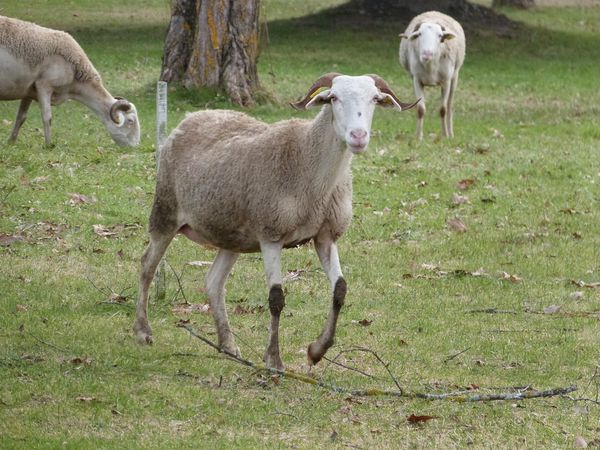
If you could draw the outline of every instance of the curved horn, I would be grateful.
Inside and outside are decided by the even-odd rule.
[[[111,107],[109,113],[111,118],[115,123],[120,124],[122,120],[117,113],[119,111],[124,112],[128,112],[131,108],[131,103],[124,99],[119,97],[115,97],[116,100]]]
[[[321,88],[331,88],[333,79],[342,74],[332,72],[322,76],[313,84],[304,98],[298,102],[290,103],[290,106],[298,110],[304,110],[306,106],[314,96],[318,93]]]
[[[399,100],[395,93],[394,93],[385,80],[376,74],[369,74],[365,76],[371,77],[374,81],[377,88],[383,93],[387,94],[392,97],[397,104],[401,107],[401,110],[406,110],[412,108],[422,99],[418,99],[415,103],[405,103]]]

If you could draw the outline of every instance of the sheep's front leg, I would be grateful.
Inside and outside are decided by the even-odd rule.
[[[452,137],[451,127],[449,124],[449,120],[451,116],[450,108],[451,104],[450,100],[452,92],[452,79],[447,79],[442,82],[441,87],[441,100],[440,115],[442,124],[442,128],[444,137]]]
[[[225,292],[224,288],[226,280],[230,273],[239,255],[240,254],[231,251],[220,249],[207,275],[206,282],[206,289],[214,321],[216,326],[220,348],[232,354],[239,356],[240,351],[235,342],[234,337],[231,331],[225,305]]]
[[[426,109],[425,102],[424,87],[419,80],[415,77],[413,77],[413,86],[416,98],[421,100],[417,105],[417,116],[416,137],[419,141],[423,139],[423,126]]]
[[[263,257],[269,291],[269,307],[271,314],[271,321],[269,331],[269,338],[264,357],[264,360],[267,367],[283,371],[284,367],[280,356],[279,345],[279,321],[281,312],[285,305],[284,293],[282,287],[281,264],[281,255],[282,247],[281,243],[265,242],[260,242],[261,250]]]
[[[344,303],[347,289],[346,282],[343,277],[339,261],[337,246],[331,237],[327,236],[318,236],[314,241],[317,253],[325,271],[331,283],[333,294],[332,304],[323,330],[317,340],[309,345],[307,354],[309,364],[313,365],[318,363],[325,354],[329,348],[333,345],[337,322],[340,310]]]
[[[16,141],[19,131],[26,119],[28,110],[32,102],[32,99],[26,98],[21,100],[15,121],[15,123],[8,142],[13,143]]]

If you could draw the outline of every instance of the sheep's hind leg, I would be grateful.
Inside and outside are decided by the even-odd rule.
[[[263,257],[269,290],[269,307],[271,314],[271,321],[269,331],[269,339],[265,353],[264,360],[267,367],[283,371],[284,367],[280,356],[279,345],[279,321],[281,312],[285,305],[285,300],[282,288],[281,263],[281,257],[282,245],[279,243],[265,242],[261,242],[261,250]]]
[[[206,289],[217,331],[220,349],[237,356],[240,356],[240,351],[235,342],[234,336],[231,331],[225,305],[225,283],[239,255],[240,254],[231,251],[220,249],[207,275],[206,282]]]
[[[333,240],[328,236],[315,238],[315,247],[320,260],[332,285],[333,294],[332,305],[330,310],[324,328],[317,339],[309,345],[307,355],[309,364],[314,365],[318,363],[333,344],[339,312],[345,301],[347,286],[342,274],[338,255],[337,246]]]
[[[19,131],[26,119],[28,110],[32,102],[32,99],[26,98],[21,100],[15,121],[14,126],[8,141],[9,143],[13,143],[16,141]]]
[[[155,272],[159,263],[170,243],[175,235],[175,232],[164,235],[150,235],[150,242],[141,259],[141,271],[139,287],[139,298],[136,309],[136,317],[133,328],[138,343],[143,344],[153,344],[152,331],[148,320],[147,309],[150,284],[154,278]]]

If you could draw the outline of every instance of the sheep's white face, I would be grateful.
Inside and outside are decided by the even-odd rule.
[[[375,106],[386,97],[376,88],[374,80],[368,76],[350,76],[340,75],[333,79],[331,88],[321,91],[313,100],[319,100],[330,103],[333,111],[333,123],[334,129],[339,139],[346,143],[348,149],[353,153],[357,154],[365,151],[369,142],[371,125]]]
[[[417,44],[418,55],[419,59],[422,64],[427,64],[431,61],[438,58],[440,53],[441,44],[446,40],[454,38],[454,34],[446,31],[439,24],[431,22],[423,22],[408,38]]]
[[[123,147],[130,146],[137,146],[140,142],[140,126],[136,108],[133,103],[129,103],[130,107],[127,111],[116,111],[114,114],[116,120],[109,118],[105,120],[105,124],[109,133],[116,144]]]

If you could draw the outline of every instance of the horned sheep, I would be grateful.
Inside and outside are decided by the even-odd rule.
[[[401,34],[399,53],[400,63],[408,72],[412,78],[415,95],[423,100],[417,105],[417,117],[416,136],[419,141],[423,139],[423,125],[426,108],[425,103],[424,86],[441,86],[441,104],[440,113],[442,124],[442,132],[445,137],[453,137],[453,100],[458,81],[459,73],[465,59],[465,37],[463,29],[459,23],[448,15],[435,11],[428,11],[413,18],[407,27],[405,32]]]
[[[21,100],[17,116],[8,142],[15,142],[20,129],[26,118],[28,109],[34,99],[40,104],[46,146],[51,143],[51,106],[60,104],[67,100],[72,99],[85,104],[101,119],[114,141],[121,146],[137,146],[140,140],[140,127],[136,108],[133,103],[119,97],[114,97],[104,88],[100,76],[81,47],[68,33],[47,28],[21,20],[0,16],[0,100]]]
[[[281,249],[298,246],[312,239],[318,256],[331,284],[333,300],[322,334],[308,347],[308,361],[315,365],[332,345],[339,312],[344,302],[347,286],[342,274],[336,242],[349,225],[352,215],[352,186],[350,166],[352,155],[364,152],[369,142],[372,117],[376,104],[403,110],[413,106],[400,102],[384,80],[376,75],[354,77],[328,73],[315,82],[304,99],[292,105],[300,110],[319,105],[324,105],[314,120],[291,120],[268,124],[254,119],[243,113],[224,110],[201,111],[188,115],[171,134],[161,150],[155,196],[149,223],[150,242],[142,258],[139,294],[134,329],[138,343],[152,343],[152,334],[147,315],[149,287],[159,262],[173,238],[180,233],[199,244],[215,247],[219,250],[206,278],[206,290],[217,331],[220,348],[227,353],[240,355],[230,328],[224,302],[225,281],[240,253],[262,252],[269,292],[268,300],[271,317],[269,337],[264,359],[268,367],[280,370],[284,367],[280,357],[278,335],[280,314],[284,306],[284,293],[282,289]]]

